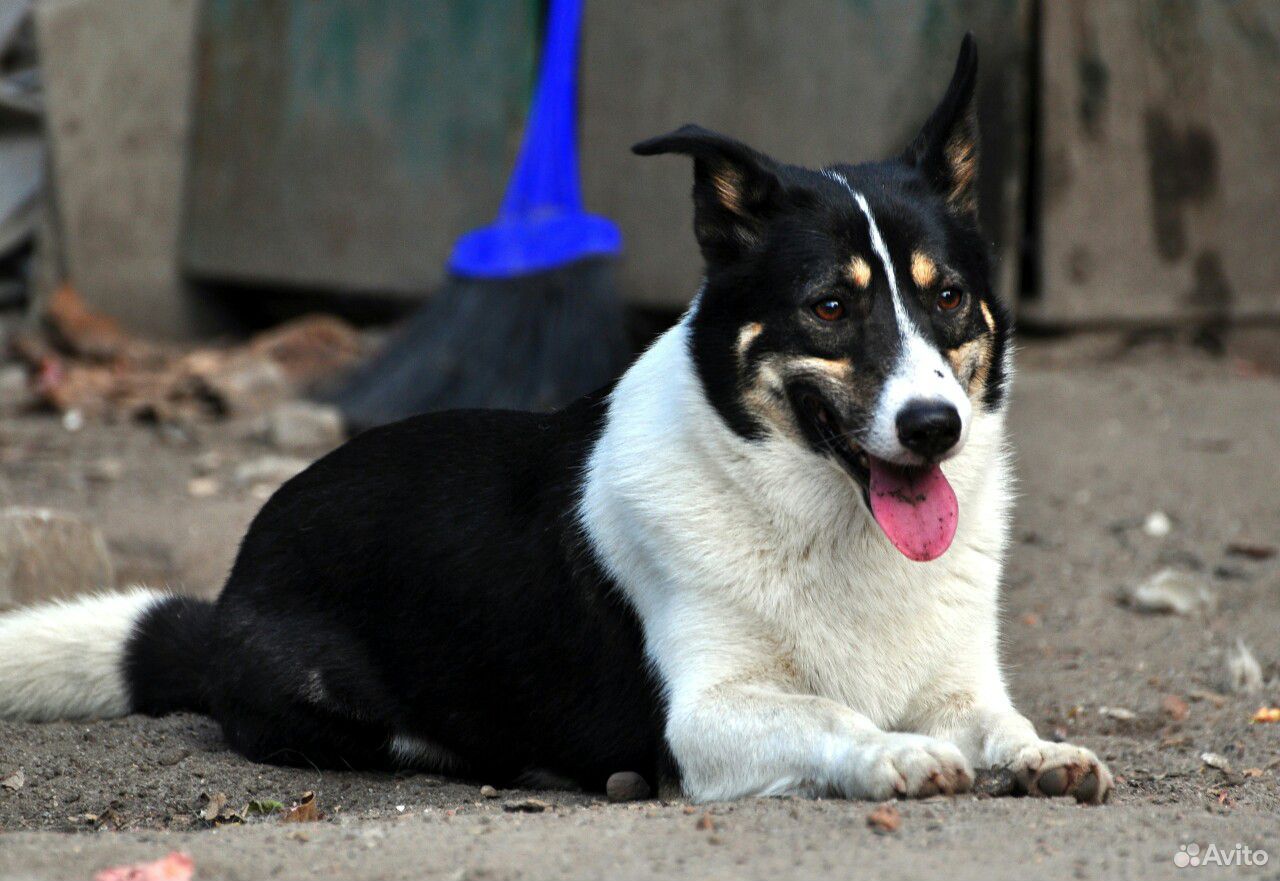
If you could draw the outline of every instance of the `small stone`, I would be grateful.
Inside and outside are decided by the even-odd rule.
[[[1190,709],[1188,703],[1178,695],[1172,694],[1163,696],[1161,704],[1162,710],[1172,721],[1179,722],[1184,721],[1189,715]]]
[[[124,473],[124,463],[119,459],[111,457],[103,457],[90,464],[86,470],[85,475],[90,481],[105,483],[114,482],[120,479]]]
[[[971,791],[976,797],[1005,797],[1016,792],[1018,784],[1016,777],[1010,769],[1001,767],[1001,768],[976,769],[974,782]]]
[[[25,784],[25,775],[22,769],[19,769],[0,780],[0,787],[12,791],[16,791],[22,788]]]
[[[94,525],[68,514],[40,508],[10,507],[0,511],[0,608],[112,589],[115,585],[114,571],[103,534]]]
[[[888,834],[896,832],[901,826],[902,819],[900,811],[893,804],[885,803],[880,805],[867,815],[866,820],[868,827],[878,834]]]
[[[82,410],[77,409],[70,409],[63,413],[62,418],[63,429],[70,433],[74,433],[79,431],[83,428],[85,420]]]
[[[714,831],[717,827],[714,818],[710,812],[704,812],[698,819],[695,824],[695,828],[700,831]]]
[[[307,468],[311,462],[300,458],[275,455],[264,455],[242,463],[235,469],[234,478],[237,485],[246,486],[263,483],[283,483]]]
[[[1263,685],[1263,677],[1261,665],[1242,639],[1237,639],[1235,648],[1227,651],[1225,675],[1223,684],[1227,690],[1236,693],[1251,693],[1260,690]]]
[[[497,789],[491,785],[485,784],[480,789],[480,796],[487,799],[494,799],[499,797],[499,793]]]
[[[1162,538],[1168,536],[1172,527],[1172,523],[1167,514],[1159,510],[1150,513],[1145,519],[1143,525],[1143,531],[1149,536],[1157,538]]]
[[[1200,757],[1202,762],[1208,767],[1216,769],[1228,774],[1232,773],[1232,767],[1230,761],[1225,757],[1219,754],[1210,752],[1204,752]]]
[[[28,370],[24,365],[10,363],[0,366],[0,410],[13,412],[28,407],[35,403],[36,397],[31,389]]]
[[[1190,615],[1197,612],[1212,612],[1217,606],[1217,595],[1203,585],[1201,578],[1176,570],[1165,568],[1143,583],[1132,588],[1122,595],[1122,600],[1139,612]]]
[[[540,813],[549,810],[552,806],[550,803],[536,798],[530,798],[522,800],[505,802],[503,806],[504,811],[515,813]]]
[[[1136,713],[1126,708],[1118,707],[1108,707],[1104,706],[1099,708],[1100,715],[1119,721],[1131,721],[1136,719]]]
[[[612,774],[606,782],[606,794],[610,802],[619,803],[643,800],[649,798],[651,791],[648,783],[640,774],[629,771],[623,771]]]
[[[192,466],[197,475],[202,476],[207,476],[213,473],[221,466],[223,459],[222,454],[216,450],[207,450],[194,457],[192,461]]]
[[[205,380],[213,395],[227,411],[236,414],[261,413],[274,403],[288,396],[293,390],[292,384],[283,368],[272,359],[243,356],[227,362],[205,376]]]
[[[190,755],[190,750],[183,748],[179,748],[164,752],[157,758],[157,762],[162,766],[172,766],[177,764]]]
[[[288,451],[305,450],[336,446],[346,438],[341,415],[335,407],[304,401],[290,401],[275,408],[266,418],[266,440],[278,449]]]
[[[209,477],[197,477],[189,480],[187,486],[187,490],[189,495],[195,498],[207,498],[216,495],[220,490],[220,484],[216,479]]]

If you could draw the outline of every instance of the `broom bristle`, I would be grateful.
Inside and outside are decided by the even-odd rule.
[[[355,432],[427,411],[462,408],[552,410],[611,382],[624,369],[631,356],[620,298],[616,290],[613,260],[594,259],[523,277],[504,279],[453,278],[394,333],[382,348],[325,397],[342,411],[349,431]]]

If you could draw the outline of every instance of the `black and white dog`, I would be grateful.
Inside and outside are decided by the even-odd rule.
[[[1108,771],[1088,749],[1042,740],[1011,704],[998,659],[998,596],[1012,494],[1003,416],[1009,375],[1009,316],[991,295],[987,252],[975,222],[975,46],[966,38],[948,93],[904,155],[887,162],[809,170],[777,162],[731,139],[691,126],[635,146],[640,155],[678,153],[693,157],[696,235],[706,262],[705,282],[684,318],[646,350],[615,386],[553,414],[477,411],[429,414],[360,435],[281,487],[253,521],[221,597],[210,603],[143,590],[17,611],[0,620],[0,718],[35,720],[194,710],[216,718],[231,746],[253,760],[347,768],[418,768],[500,782],[566,780],[598,790],[612,772],[631,769],[700,801],[765,795],[924,796],[965,790],[977,765],[1009,767],[1029,793],[1102,801],[1112,785]]]

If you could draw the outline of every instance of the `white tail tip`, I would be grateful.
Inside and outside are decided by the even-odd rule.
[[[124,653],[135,624],[152,605],[165,597],[164,593],[138,587],[122,593],[96,595],[28,607],[0,615],[0,719],[34,721],[116,717],[130,712],[129,690],[124,675]]]

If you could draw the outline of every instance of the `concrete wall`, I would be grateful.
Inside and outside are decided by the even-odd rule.
[[[1039,299],[1024,303],[1027,320],[1060,325],[1171,322],[1210,322],[1280,316],[1280,58],[1280,2],[1109,0],[1098,3],[1043,3],[1042,137],[1040,142],[1042,273]]]
[[[186,336],[213,332],[225,326],[222,311],[186,288],[178,272],[177,249],[190,118],[188,97],[197,0],[45,0],[36,7],[37,31],[44,79],[57,211],[65,271],[88,303],[113,314],[134,329],[163,336]]]
[[[981,116],[983,125],[982,210],[985,226],[1000,255],[1002,288],[1012,294],[1020,234],[1029,17],[1025,0],[975,2],[802,0],[788,3],[612,0],[588,5],[585,45],[583,110],[584,178],[589,206],[618,220],[626,236],[626,254],[620,278],[631,301],[667,308],[682,307],[698,283],[699,260],[692,232],[691,162],[677,157],[637,158],[628,151],[632,143],[692,121],[734,136],[783,160],[812,165],[883,158],[902,150],[946,89],[964,31],[972,29],[979,39]]]

